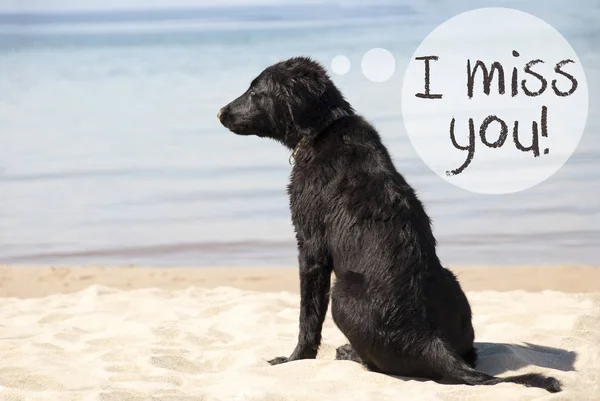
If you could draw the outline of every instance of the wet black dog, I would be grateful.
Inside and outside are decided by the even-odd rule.
[[[556,379],[537,374],[498,378],[474,370],[476,356],[470,306],[454,275],[442,266],[436,254],[436,241],[432,233],[430,220],[413,189],[397,171],[376,130],[353,110],[319,64],[307,58],[298,57],[267,67],[251,84],[247,91],[219,111],[218,116],[223,125],[237,134],[272,138],[293,150],[294,164],[288,189],[299,254],[301,296],[300,315],[300,331],[297,345],[290,357],[278,357],[269,362],[275,364],[316,357],[329,299],[331,273],[335,271],[336,281],[331,291],[333,319],[351,343],[337,349],[337,358],[357,361],[374,371],[397,375],[423,377],[473,385],[490,385],[503,382],[512,382],[545,389],[551,392],[560,391],[560,384]]]

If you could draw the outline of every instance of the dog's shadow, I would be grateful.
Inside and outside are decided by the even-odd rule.
[[[535,366],[563,371],[575,371],[574,363],[575,363],[577,356],[576,352],[528,343],[524,343],[525,345],[501,343],[475,342],[475,346],[478,353],[478,357],[475,369],[481,372],[496,376],[506,372],[510,372],[528,366]],[[430,379],[399,376],[393,376],[401,379],[425,382]],[[443,380],[439,382],[448,384],[448,381]]]
[[[500,343],[476,342],[475,345],[478,355],[476,369],[491,375],[498,375],[508,371],[513,371],[530,365],[563,371],[575,371],[574,365],[577,357],[576,352],[528,343],[524,343],[524,345]]]

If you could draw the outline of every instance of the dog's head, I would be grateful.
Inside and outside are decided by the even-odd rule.
[[[296,57],[275,64],[267,68],[254,79],[248,89],[239,97],[218,111],[218,117],[222,124],[233,132],[240,135],[255,135],[275,139],[292,148],[305,137],[312,139],[334,120],[344,115],[352,114],[352,108],[332,82],[322,66],[309,58]]]

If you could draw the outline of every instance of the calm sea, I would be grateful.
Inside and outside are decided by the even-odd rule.
[[[245,90],[251,79],[270,63],[295,55],[310,55],[326,65],[339,53],[349,57],[352,67],[347,76],[330,75],[356,109],[378,127],[398,169],[417,190],[433,220],[442,260],[445,264],[600,264],[600,245],[600,4],[596,1],[514,1],[480,2],[487,5],[514,7],[532,13],[552,24],[569,40],[585,67],[590,95],[590,112],[586,130],[577,151],[556,175],[528,191],[502,196],[479,195],[458,189],[436,176],[417,156],[404,130],[401,113],[402,76],[410,57],[423,38],[442,21],[469,8],[466,1],[440,0],[345,6],[324,3],[265,6],[251,5],[185,10],[0,15],[0,263],[49,264],[238,265],[296,265],[296,253],[285,188],[289,176],[288,152],[277,143],[252,137],[238,137],[221,127],[216,118],[217,110]],[[389,49],[396,57],[396,73],[387,83],[372,83],[364,77],[359,67],[363,54],[374,46]]]

